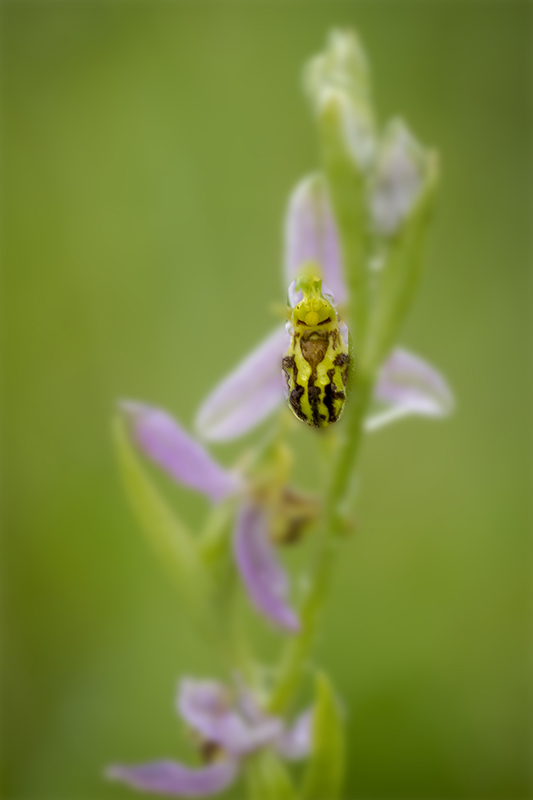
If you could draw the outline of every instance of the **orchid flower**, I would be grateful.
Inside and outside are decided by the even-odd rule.
[[[244,765],[246,758],[264,748],[269,748],[283,760],[294,761],[303,759],[310,753],[312,712],[308,710],[301,713],[289,727],[280,717],[267,714],[261,709],[254,696],[243,686],[233,692],[218,681],[185,678],[180,681],[177,700],[178,712],[197,738],[200,753],[206,762],[204,766],[192,768],[171,760],[161,760],[133,766],[115,765],[106,770],[108,777],[121,781],[138,790],[185,798],[203,797],[221,792],[236,780]]]
[[[130,422],[135,440],[145,455],[166,472],[177,482],[201,493],[214,503],[233,497],[239,504],[233,544],[236,564],[252,602],[258,610],[277,626],[294,634],[299,628],[298,619],[288,600],[289,584],[286,576],[278,560],[269,533],[267,510],[254,495],[252,484],[237,473],[226,470],[213,459],[204,446],[196,441],[165,411],[143,404],[129,401],[121,404]]]
[[[280,366],[286,334],[284,325],[275,330],[218,385],[201,405],[196,418],[196,428],[200,437],[212,441],[226,441],[245,434],[285,403],[284,390]],[[286,224],[285,287],[291,286],[305,265],[313,263],[341,310],[350,299],[344,276],[336,225],[325,186],[320,176],[312,176],[300,182],[290,199]],[[447,415],[453,409],[453,397],[445,379],[427,362],[402,348],[396,348],[381,367],[375,390],[375,402],[382,407],[369,416],[366,422],[366,430],[373,431],[397,419],[411,415],[438,417]],[[375,203],[375,221],[389,232],[405,212],[406,203],[412,199],[414,182],[410,169],[401,166],[408,156],[396,147],[393,158],[389,154],[389,173],[384,175],[376,188]],[[289,303],[293,305],[300,299],[289,292]],[[407,198],[402,193],[402,184],[407,176],[408,184],[405,188]]]

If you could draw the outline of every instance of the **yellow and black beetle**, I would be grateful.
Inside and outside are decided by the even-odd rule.
[[[346,400],[346,389],[350,360],[347,342],[342,335],[340,318],[332,302],[322,294],[322,279],[313,275],[307,275],[295,281],[295,291],[302,290],[303,299],[293,307],[289,307],[288,329],[290,336],[290,344],[283,358],[282,367],[286,382],[288,403],[295,415],[312,427],[321,428],[336,422],[342,413]]]

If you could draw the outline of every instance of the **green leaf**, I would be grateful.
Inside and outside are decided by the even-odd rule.
[[[182,596],[199,621],[207,623],[210,615],[208,607],[209,599],[212,593],[212,588],[208,573],[200,557],[195,543],[185,526],[173,513],[144,469],[131,442],[126,422],[118,416],[113,423],[113,437],[120,470],[127,497],[147,539],[165,567],[175,579]]]
[[[317,677],[316,686],[316,693],[317,697],[313,717],[312,740],[312,752],[304,778],[301,800],[337,800],[341,795],[345,756],[344,747],[344,736],[339,708],[331,686],[326,676],[322,674]]]
[[[294,786],[286,768],[277,755],[265,749],[249,759],[246,766],[247,778],[248,800],[298,800]]]

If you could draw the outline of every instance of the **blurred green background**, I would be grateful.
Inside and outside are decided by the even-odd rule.
[[[530,442],[527,418],[530,359],[531,82],[528,52],[531,41],[531,4],[524,2],[154,2],[4,2],[2,6],[3,358],[3,755],[6,799],[127,798],[130,791],[101,780],[106,763],[190,754],[173,711],[174,684],[179,674],[211,675],[211,653],[190,628],[172,587],[142,539],[123,498],[110,445],[109,420],[116,397],[139,397],[170,408],[187,424],[210,387],[274,325],[268,302],[281,300],[282,222],[287,195],[297,180],[319,163],[315,131],[300,89],[301,67],[335,24],[357,26],[371,58],[379,117],[402,113],[423,142],[438,146],[443,160],[443,180],[423,285],[402,341],[444,370],[458,397],[458,413],[446,423],[407,421],[370,439],[364,453],[359,526],[342,559],[317,657],[330,672],[348,709],[349,769],[346,798],[529,798],[530,794],[531,662]],[[205,511],[202,500],[175,490],[183,515],[194,522]],[[317,465],[308,459],[299,479],[312,480]],[[238,447],[216,448],[222,461],[234,457]]]

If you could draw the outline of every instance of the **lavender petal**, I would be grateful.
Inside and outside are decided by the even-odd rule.
[[[308,709],[299,715],[291,727],[285,730],[277,742],[276,748],[280,756],[288,760],[300,760],[305,758],[310,754],[312,743],[312,729],[313,713],[312,709]]]
[[[262,510],[254,505],[249,504],[242,507],[238,517],[234,543],[235,556],[239,571],[247,589],[251,600],[258,610],[278,626],[291,633],[298,633],[300,626],[298,617],[287,602],[288,588],[288,579],[276,557],[273,545],[269,542],[266,518]]]
[[[201,768],[192,769],[172,761],[159,761],[133,766],[116,765],[109,768],[105,774],[108,778],[124,782],[133,788],[143,791],[185,798],[202,797],[219,793],[228,787],[235,779],[239,770],[239,762],[234,759],[225,759]]]
[[[323,280],[333,294],[335,302],[342,305],[347,300],[347,292],[341,259],[338,235],[324,180],[321,175],[313,175],[300,182],[290,198],[286,224],[286,282],[287,286],[300,275],[303,266],[311,262],[317,263],[321,268]]]
[[[284,402],[281,363],[284,351],[285,331],[284,326],[280,326],[249,355],[214,390],[207,398],[200,408],[196,418],[195,427],[203,438],[214,441],[222,441],[239,437],[260,423]]]
[[[220,745],[226,753],[236,756],[243,755],[276,740],[282,729],[282,722],[276,718],[264,716],[253,721],[245,720],[232,705],[230,694],[223,685],[214,681],[198,681],[191,679],[183,679],[180,683],[178,698],[178,708],[181,716],[203,739]]]
[[[381,369],[375,393],[376,399],[388,405],[389,408],[367,421],[367,428],[374,429],[398,418],[409,415],[419,415],[433,417],[445,416],[453,412],[454,402],[453,395],[444,377],[432,366],[417,356],[401,348],[396,348]]]
[[[135,440],[145,455],[165,471],[178,482],[208,496],[214,503],[240,490],[241,482],[237,475],[225,470],[213,460],[204,447],[187,434],[171,416],[163,410],[136,402],[124,401],[121,405],[122,410],[127,414],[131,422]]]

